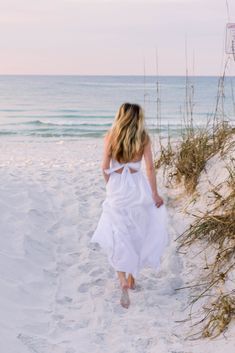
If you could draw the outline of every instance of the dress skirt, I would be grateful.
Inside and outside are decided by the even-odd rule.
[[[167,222],[167,211],[164,204],[158,208],[154,203],[150,186],[147,178],[141,169],[141,161],[121,164],[113,160],[111,162],[111,168],[106,170],[107,174],[110,174],[108,182],[106,185],[106,197],[102,205],[102,212],[95,231],[92,236],[91,241],[97,243],[104,249],[108,256],[109,262],[115,270],[130,273],[136,278],[140,271],[143,267],[150,267],[157,270],[160,264],[161,258],[168,243]],[[122,167],[124,167],[122,173],[117,173],[116,170]],[[135,173],[131,173],[130,168],[135,169]]]

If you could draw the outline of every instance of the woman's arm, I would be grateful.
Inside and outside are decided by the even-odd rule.
[[[163,200],[159,195],[157,189],[157,183],[156,178],[154,165],[152,155],[151,142],[150,138],[144,149],[144,156],[146,168],[146,172],[150,185],[152,192],[152,196],[155,203],[157,207],[159,207],[163,204]]]
[[[104,170],[109,168],[110,166],[110,158],[111,160],[110,154],[109,143],[110,139],[110,135],[111,134],[107,133],[104,138],[103,156],[101,168],[102,168],[103,175],[106,183],[107,183],[109,179],[109,175],[106,174]]]

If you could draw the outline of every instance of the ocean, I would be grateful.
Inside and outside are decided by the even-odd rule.
[[[0,136],[7,136],[11,137],[20,136],[67,139],[76,139],[82,137],[101,137],[110,127],[119,106],[124,102],[138,103],[144,108],[147,127],[151,133],[160,133],[166,136],[168,132],[172,135],[178,135],[182,129],[185,113],[185,77],[181,76],[128,76],[38,76],[0,76]],[[190,77],[189,79],[194,91],[193,107],[194,111],[194,121],[196,125],[204,125],[208,116],[213,116],[215,110],[218,85],[218,77]],[[235,81],[235,77],[225,77],[225,89],[224,108],[227,118],[233,122],[235,121],[235,107],[233,101],[233,88]]]

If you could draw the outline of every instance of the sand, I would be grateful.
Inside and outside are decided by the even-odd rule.
[[[36,140],[9,139],[1,138],[0,143],[0,302],[0,343],[1,353],[86,353],[90,352],[101,353],[196,353],[233,352],[235,327],[231,325],[225,336],[221,336],[214,340],[205,340],[191,341],[185,339],[190,326],[179,321],[187,319],[187,305],[190,299],[188,290],[179,291],[174,289],[184,286],[195,271],[198,263],[190,261],[190,254],[182,255],[177,252],[175,238],[187,227],[191,220],[182,211],[184,204],[182,197],[178,199],[179,191],[171,191],[163,186],[161,172],[158,178],[159,191],[163,196],[170,215],[168,229],[171,240],[164,257],[161,268],[157,273],[150,269],[142,270],[136,290],[130,293],[131,305],[128,311],[119,305],[120,292],[116,276],[105,255],[99,247],[89,242],[101,213],[101,205],[105,196],[105,188],[100,168],[102,145],[101,139],[82,139],[78,141]]]

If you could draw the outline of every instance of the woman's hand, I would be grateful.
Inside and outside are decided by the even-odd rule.
[[[162,205],[163,205],[164,202],[162,198],[157,194],[153,194],[153,199],[156,206],[159,207]]]

